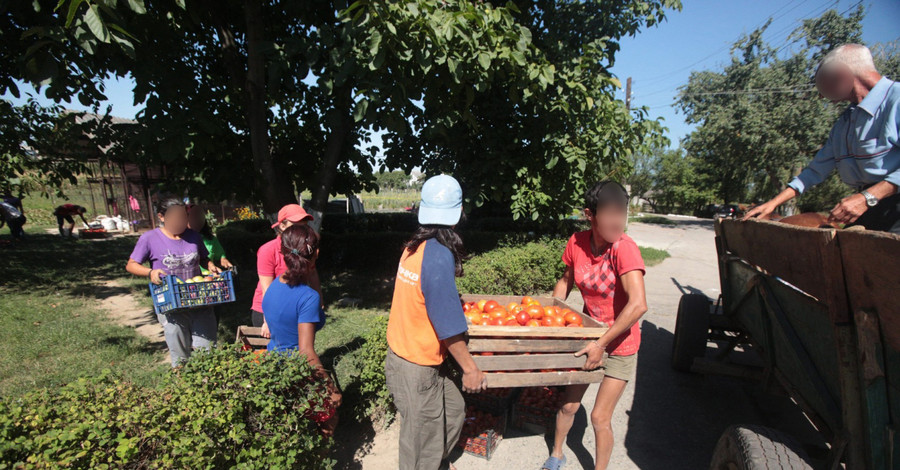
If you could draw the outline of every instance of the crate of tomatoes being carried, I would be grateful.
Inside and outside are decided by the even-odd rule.
[[[505,387],[503,388],[491,388],[478,393],[468,393],[464,395],[466,404],[472,406],[476,409],[492,413],[496,415],[509,411],[513,401],[517,395],[518,389]]]
[[[557,413],[564,401],[564,387],[530,387],[523,390],[513,405],[511,415],[512,426],[518,429],[538,433],[542,433],[548,430],[553,430],[555,426],[555,420]]]
[[[468,338],[468,348],[479,368],[486,374],[487,388],[547,386],[594,383],[600,382],[603,377],[603,371],[583,371],[586,356],[576,357],[572,354],[582,349],[591,341],[599,338],[607,331],[607,326],[586,315],[575,311],[558,299],[547,297],[531,297],[462,295],[463,307],[469,325]]]

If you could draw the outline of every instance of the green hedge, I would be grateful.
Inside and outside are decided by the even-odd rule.
[[[322,228],[323,233],[338,234],[385,232],[401,232],[412,233],[419,226],[415,213],[398,213],[331,214],[324,218]],[[492,216],[467,219],[461,222],[458,228],[461,233],[478,232],[525,233],[562,236],[570,234],[575,231],[587,229],[583,220],[567,219],[558,221],[542,222],[527,220],[514,220],[510,217],[502,217]]]
[[[463,293],[495,295],[528,295],[551,291],[566,268],[561,258],[567,239],[545,239],[514,246],[504,246],[470,258],[464,265],[464,276],[457,280],[458,289]]]
[[[324,383],[314,376],[304,355],[265,355],[258,357],[231,347],[207,352],[197,352],[181,369],[174,372],[157,388],[142,388],[104,375],[93,380],[81,379],[56,390],[46,390],[0,402],[0,469],[25,467],[32,468],[283,468],[321,469],[333,468],[334,462],[326,457],[332,442],[321,433],[317,424],[330,412]]]

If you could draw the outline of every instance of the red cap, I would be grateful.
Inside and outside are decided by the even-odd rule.
[[[297,204],[290,204],[281,208],[278,213],[276,223],[272,225],[272,229],[276,227],[282,222],[286,220],[295,223],[305,220],[313,220],[313,217],[304,210],[303,207]]]

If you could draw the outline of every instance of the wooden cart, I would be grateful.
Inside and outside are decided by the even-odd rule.
[[[468,333],[468,349],[472,354],[489,353],[494,355],[473,355],[476,365],[485,372],[488,388],[583,384],[600,382],[603,377],[603,369],[595,371],[571,370],[581,369],[587,357],[575,357],[574,353],[585,347],[589,341],[599,339],[606,331],[608,327],[573,309],[582,317],[584,326],[580,328],[560,327],[533,327],[470,325]],[[493,296],[469,294],[461,296],[463,301],[494,300],[503,305],[520,302],[521,297],[511,296]],[[572,308],[558,299],[547,297],[534,297],[544,306],[554,306]]]
[[[679,305],[671,364],[678,370],[700,373],[720,373],[761,380],[765,385],[779,386],[796,402],[829,445],[816,459],[788,435],[760,426],[734,426],[723,434],[715,451],[711,469],[805,468],[837,468],[883,470],[900,468],[900,272],[900,236],[876,232],[800,228],[770,221],[716,221],[716,236],[722,296],[714,306],[705,296],[693,294],[683,296]],[[761,359],[757,368],[730,360],[736,349],[755,350]]]

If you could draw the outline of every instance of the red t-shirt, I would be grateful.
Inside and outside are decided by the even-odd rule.
[[[280,276],[286,271],[286,267],[283,256],[280,251],[281,247],[280,236],[262,245],[257,252],[257,268],[258,276],[266,276],[276,278]],[[263,312],[262,308],[263,292],[259,282],[255,291],[251,309],[259,312]]]
[[[639,270],[644,274],[645,266],[638,247],[630,237],[624,234],[615,243],[609,244],[599,256],[593,256],[591,248],[591,231],[576,232],[569,240],[562,257],[563,262],[574,269],[574,280],[584,299],[584,312],[599,321],[612,326],[627,303],[627,295],[618,279],[629,271]],[[640,345],[640,322],[636,322],[631,329],[612,341],[608,346],[607,350],[610,355],[629,355],[637,353]]]

